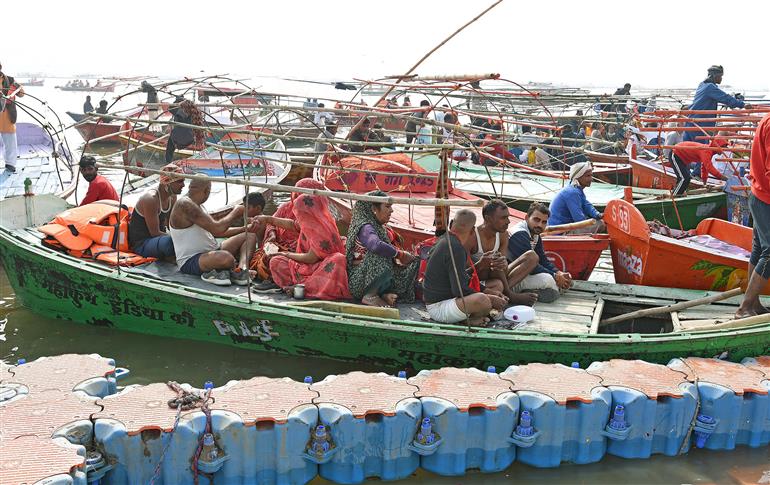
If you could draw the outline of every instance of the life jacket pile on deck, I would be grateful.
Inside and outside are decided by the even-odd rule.
[[[40,227],[39,231],[47,235],[41,242],[47,247],[65,252],[75,257],[100,261],[115,266],[133,266],[153,261],[155,258],[146,258],[129,251],[128,240],[128,223],[132,209],[113,201],[100,201],[69,209],[57,215],[50,223]]]

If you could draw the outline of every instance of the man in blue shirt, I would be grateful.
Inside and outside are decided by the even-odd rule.
[[[570,169],[570,185],[561,190],[552,201],[550,208],[551,212],[548,221],[548,226],[554,226],[582,221],[593,218],[597,221],[595,225],[587,228],[588,233],[603,229],[602,216],[587,199],[584,193],[585,187],[591,187],[593,170],[590,161],[574,164]]]
[[[697,89],[692,103],[688,109],[691,110],[716,110],[719,104],[725,105],[731,108],[744,108],[749,109],[751,106],[742,100],[728,94],[717,86],[721,84],[724,71],[722,66],[718,65],[714,65],[707,69],[708,75],[706,79],[700,83]],[[705,129],[706,133],[700,130],[686,131],[683,137],[684,141],[693,141],[708,144],[710,140],[704,136],[717,134],[709,131],[709,127],[714,127],[716,122],[703,122],[695,124],[687,122],[686,127],[692,127],[699,126]],[[716,114],[691,114],[689,118],[715,118]]]
[[[524,255],[534,254],[537,258],[537,262],[531,270],[529,274],[517,283],[513,281],[512,291],[518,293],[529,291],[534,291],[538,296],[538,301],[549,303],[555,300],[560,296],[560,290],[568,289],[572,284],[572,279],[569,273],[559,271],[547,257],[545,253],[540,235],[545,230],[550,211],[544,203],[535,202],[530,205],[525,220],[515,225],[507,245],[507,259],[511,262],[515,262]]]

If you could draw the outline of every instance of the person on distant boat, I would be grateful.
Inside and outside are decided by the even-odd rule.
[[[405,107],[410,107],[412,106],[411,101],[409,96],[405,96],[403,99],[402,106]],[[422,107],[422,103],[421,101],[421,105]]]
[[[269,265],[270,257],[280,251],[289,252],[296,252],[299,235],[299,231],[296,225],[282,222],[286,220],[295,220],[293,209],[296,199],[300,194],[295,192],[291,194],[290,199],[279,206],[272,216],[259,216],[260,224],[258,234],[259,247],[253,256],[250,265],[250,269],[255,270],[258,279],[263,281],[254,283],[251,287],[258,293],[265,293],[280,292],[281,290],[272,280]],[[324,185],[319,181],[309,178],[303,178],[296,183],[295,187],[320,190],[324,190]],[[279,221],[281,225],[274,224],[275,221]]]
[[[533,157],[534,155],[532,144],[538,144],[541,142],[541,138],[537,134],[532,132],[532,127],[528,125],[521,125],[521,133],[518,138],[522,150],[522,154],[520,157],[520,161],[524,163],[534,164],[534,160],[530,163],[529,156],[530,151],[533,151]]]
[[[590,135],[588,137],[588,143],[590,150],[602,153],[606,153],[608,149],[611,151],[612,147],[602,142],[606,142],[605,125],[600,122],[594,122],[592,128]]]
[[[672,147],[683,141],[683,132],[679,131],[670,131],[666,136],[664,144],[665,146]],[[662,152],[663,158],[666,160],[671,160],[672,148],[664,148]],[[681,122],[673,122],[666,125],[669,127],[675,128],[680,127],[684,127],[685,123]]]
[[[625,151],[629,156],[631,158],[635,160],[645,151],[644,147],[647,143],[647,139],[645,137],[637,127],[632,125],[625,126],[626,146]]]
[[[167,141],[165,156],[166,163],[171,163],[174,157],[174,152],[178,149],[183,149],[194,144],[198,146],[203,146],[204,132],[200,129],[194,129],[184,126],[174,125]],[[173,122],[200,126],[204,125],[201,111],[192,102],[181,97],[176,97],[175,102],[178,106],[170,108],[169,111],[173,116]]]
[[[691,110],[716,110],[719,104],[725,105],[731,108],[741,108],[750,109],[751,105],[746,103],[742,100],[728,94],[718,87],[722,81],[724,70],[721,65],[714,65],[708,68],[707,77],[697,88],[692,103],[688,109]],[[683,141],[694,141],[705,144],[709,143],[708,139],[700,129],[695,131],[686,131],[683,136]],[[689,122],[684,126],[689,127],[700,127],[707,131],[715,126],[716,122],[703,122],[693,123]],[[703,118],[713,118],[717,115],[712,113],[710,114],[691,114],[687,116],[692,119]]]
[[[715,155],[721,155],[723,152],[722,148],[728,143],[724,138],[718,137],[714,137],[708,146],[692,141],[684,141],[675,145],[671,152],[671,156],[670,160],[677,179],[677,183],[673,190],[675,195],[680,195],[684,194],[688,187],[691,179],[690,166],[697,163],[700,167],[700,179],[706,182],[709,176],[713,177],[719,180],[726,180],[727,178],[715,168],[712,159]],[[716,148],[712,151],[710,148]]]
[[[115,189],[109,181],[104,177],[98,174],[98,169],[96,166],[96,159],[91,156],[83,156],[79,162],[80,173],[89,184],[85,197],[81,200],[80,207],[100,200],[112,200],[119,201],[119,196]]]
[[[749,207],[753,221],[753,233],[752,250],[748,267],[749,279],[743,300],[734,317],[741,318],[768,313],[768,309],[762,305],[759,298],[761,293],[767,286],[770,275],[770,176],[770,114],[766,114],[757,126],[753,140],[750,158],[750,165],[751,195],[749,199]]]
[[[535,291],[538,300],[546,303],[554,301],[560,296],[560,290],[566,290],[572,286],[572,278],[570,274],[558,270],[545,254],[541,234],[545,230],[550,213],[548,207],[540,202],[533,202],[528,209],[526,218],[515,226],[508,242],[507,259],[515,264],[518,260],[526,276],[514,275],[520,280],[517,284],[511,280],[512,290],[516,292]],[[509,278],[514,274],[510,271]]]
[[[105,100],[101,100],[98,107],[95,112],[98,114],[107,114],[108,112],[108,102]]]
[[[627,108],[627,102],[624,100],[614,100],[612,106],[612,111],[622,112],[626,112]],[[630,96],[631,83],[626,83],[623,87],[619,88],[614,92],[613,96]]]
[[[390,144],[377,147],[372,147],[381,151],[385,149],[391,149],[395,148],[395,143],[391,136],[387,135],[384,131],[383,124],[378,122],[374,124],[369,140],[369,141],[373,142],[382,143],[386,143]]]
[[[85,87],[88,88],[90,87],[90,82],[87,80],[86,79]]]
[[[406,142],[408,144],[412,143],[417,134],[417,128],[421,120],[425,118],[430,107],[430,102],[427,100],[422,100],[420,103],[421,110],[411,114],[405,126]],[[405,98],[404,106],[407,106],[407,102]]]
[[[211,189],[211,181],[199,174],[201,178],[192,180],[186,195],[179,198],[171,209],[168,231],[172,237],[177,265],[182,273],[200,277],[204,281],[217,285],[226,286],[231,284],[246,285],[249,281],[247,272],[249,263],[256,246],[258,222],[254,220],[249,220],[247,226],[231,227],[234,222],[243,220],[246,209],[243,204],[237,204],[227,215],[215,220],[201,205],[208,200]],[[220,243],[215,237],[228,238]]]
[[[146,101],[147,104],[157,104],[159,100],[156,88],[144,79],[140,86],[140,91],[141,91],[147,94]],[[160,115],[160,106],[149,106],[146,107],[148,114],[150,120],[156,120]],[[150,128],[151,130],[159,125],[152,124]]]
[[[479,150],[479,164],[493,166],[504,165],[506,161],[517,161],[518,157],[511,153],[501,141],[501,124],[494,123],[488,126],[490,131],[485,134]]]
[[[322,127],[331,123],[335,122],[334,118],[334,114],[328,111],[316,111],[313,118],[313,122],[317,127]],[[318,103],[318,108],[325,108],[324,103]]]
[[[18,114],[17,107],[14,100],[16,96],[20,97],[24,96],[24,89],[17,83],[13,77],[5,75],[2,71],[2,64],[0,64],[0,90],[5,98],[0,98],[0,141],[3,148],[3,156],[5,164],[5,170],[10,173],[15,173],[18,156],[18,151],[16,131],[16,123]]]
[[[482,209],[483,223],[475,228],[476,243],[471,251],[471,258],[474,264],[485,293],[508,297],[508,304],[533,305],[537,300],[537,295],[529,292],[522,293],[514,289],[536,265],[537,260],[533,252],[521,258],[515,258],[509,266],[506,256],[509,252],[509,235],[507,231],[510,223],[510,214],[507,205],[499,199],[494,199],[487,202]]]
[[[369,142],[371,137],[371,132],[370,130],[371,122],[368,118],[364,118],[356,129],[351,132],[348,138],[350,141],[357,142]],[[363,144],[351,144],[346,147],[349,152],[363,152],[372,148],[370,148]]]
[[[327,140],[335,139],[338,127],[335,121],[327,121],[321,132],[316,139],[313,150],[316,155],[324,154],[324,162],[331,156],[335,155],[333,146],[329,143],[324,142]]]
[[[87,94],[86,99],[86,100],[83,106],[83,111],[85,114],[90,113],[94,111],[94,108],[91,102],[91,96]]]
[[[185,186],[185,179],[172,174],[184,172],[181,168],[173,164],[168,164],[161,168],[164,173],[160,175],[158,187],[146,191],[138,200],[131,215],[128,230],[129,245],[134,253],[147,257],[175,261],[175,252],[172,237],[167,233],[168,219],[175,202]]]
[[[600,231],[604,229],[603,217],[586,198],[584,189],[590,186],[592,182],[593,168],[590,162],[581,162],[570,167],[569,180],[570,184],[557,193],[550,206],[550,216],[548,220],[548,225],[553,226],[579,222],[589,219],[595,219],[596,223],[588,228],[569,231],[573,233]]]
[[[442,127],[443,139],[443,144],[460,144],[457,141],[457,131],[453,128]],[[468,159],[468,154],[463,148],[457,148],[452,151],[452,158],[458,161],[462,161]],[[447,124],[455,126],[459,124],[457,117],[454,113],[447,113],[443,121]]]
[[[392,204],[361,201],[357,201],[354,206],[352,217],[349,227],[345,249],[349,286],[352,297],[365,305],[394,307],[397,302],[414,302],[416,279],[419,261],[413,254],[404,251],[402,238],[387,225],[393,212]],[[372,196],[387,197],[387,193],[377,190],[366,194]]]
[[[448,231],[440,237],[431,250],[426,267],[423,285],[423,300],[429,315],[435,321],[443,323],[457,323],[467,320],[470,326],[482,326],[488,321],[487,317],[492,309],[502,310],[507,303],[507,297],[482,293],[481,284],[470,254],[475,242],[475,228],[476,215],[468,209],[462,209],[456,212]]]
[[[280,219],[273,217],[263,218],[270,224],[299,233],[295,251],[279,251],[270,257],[269,264],[270,275],[275,283],[289,295],[293,290],[294,286],[300,284],[304,285],[306,298],[328,300],[350,299],[346,266],[345,246],[340,236],[334,219],[329,210],[327,197],[308,194],[302,194],[297,196],[292,205],[293,219]]]

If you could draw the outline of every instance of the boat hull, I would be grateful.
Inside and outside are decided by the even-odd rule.
[[[76,129],[85,141],[88,142],[93,139],[104,137],[109,137],[100,140],[94,143],[101,144],[115,144],[120,143],[120,139],[117,134],[120,130],[120,125],[85,121],[75,126]]]
[[[732,360],[770,353],[770,324],[726,331],[699,331],[682,334],[628,334],[612,335],[558,334],[481,329],[471,332],[461,326],[395,320],[357,315],[353,318],[324,310],[265,303],[249,303],[246,299],[198,289],[191,290],[175,283],[151,279],[76,259],[31,243],[0,227],[0,258],[18,299],[30,310],[49,317],[156,336],[173,337],[229,345],[246,349],[368,363],[390,370],[406,368],[415,370],[448,366],[486,368],[489,364],[503,368],[509,364],[532,362],[579,362],[584,365],[594,361],[616,358],[637,359],[662,363],[681,355],[711,357],[727,350]],[[685,298],[696,298],[704,293],[676,290]],[[638,294],[661,290],[640,288]]]
[[[737,251],[720,250],[652,233],[641,214],[633,205],[617,199],[609,204],[605,213],[605,219],[611,240],[611,250],[615,280],[619,283],[674,288],[681,288],[716,291],[725,291],[747,285],[748,254],[751,248],[751,229],[717,219],[703,221],[696,230],[697,234],[711,236],[721,241],[729,242],[737,246]],[[770,283],[763,290],[764,295],[770,295]]]

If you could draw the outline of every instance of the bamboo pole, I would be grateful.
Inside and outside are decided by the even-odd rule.
[[[710,326],[705,326],[696,330],[729,329],[738,328],[753,325],[768,323],[770,323],[770,313],[768,313],[742,318],[729,320],[724,322],[715,324]]]
[[[599,325],[608,325],[641,317],[661,314],[679,311],[696,306],[708,304],[727,299],[742,294],[743,290],[740,288],[735,288],[731,290],[701,298],[669,305],[639,310],[609,318],[601,321]]]
[[[482,199],[471,200],[455,199],[418,198],[392,197],[380,197],[350,193],[295,187],[263,182],[258,182],[237,178],[205,176],[201,175],[162,171],[143,167],[139,168],[129,168],[120,164],[97,162],[96,166],[100,168],[109,168],[125,170],[130,173],[143,172],[155,174],[168,174],[174,177],[192,180],[206,180],[213,182],[269,189],[275,192],[281,192],[307,194],[359,201],[408,205],[449,207],[447,206],[466,207],[482,207],[486,201]]]
[[[546,227],[542,234],[545,235],[549,235],[561,233],[573,230],[580,229],[594,225],[598,221],[595,219],[586,219],[586,220],[565,224],[553,226]]]

